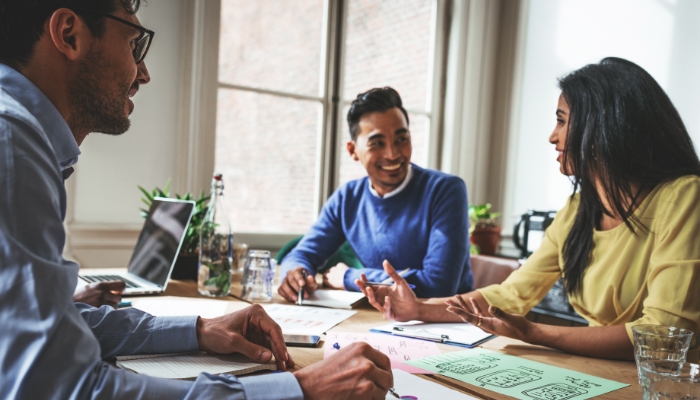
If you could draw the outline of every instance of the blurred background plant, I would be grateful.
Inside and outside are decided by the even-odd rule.
[[[469,232],[471,245],[470,248],[470,254],[475,254],[494,255],[498,248],[498,244],[500,240],[501,227],[497,224],[495,220],[502,213],[498,212],[492,212],[490,202],[485,204],[469,205],[468,212],[470,223]]]
[[[186,233],[181,249],[180,254],[197,254],[199,250],[200,230],[203,220],[208,208],[208,202],[210,196],[204,196],[204,190],[202,190],[196,199],[190,192],[183,195],[176,194],[174,198],[184,200],[195,200],[195,206],[194,213]],[[147,207],[140,209],[142,217],[146,218],[154,197],[159,197],[170,198],[170,189],[171,179],[168,179],[164,188],[162,189],[158,187],[154,188],[150,192],[141,186],[137,186],[144,196],[140,199]]]

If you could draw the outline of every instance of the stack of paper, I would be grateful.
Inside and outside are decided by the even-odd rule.
[[[308,299],[303,300],[303,306],[314,306],[341,309],[352,309],[353,306],[365,297],[361,292],[351,292],[339,290],[318,290],[310,295]]]
[[[285,334],[314,335],[319,336],[338,324],[349,318],[356,313],[356,311],[346,310],[328,309],[313,307],[273,304],[264,306],[264,308],[270,317],[278,323]]]
[[[134,372],[159,378],[174,379],[194,379],[201,373],[242,375],[261,370],[276,370],[277,366],[274,362],[262,364],[255,362],[240,354],[222,355],[215,355],[204,353],[181,353],[177,354],[166,354],[123,356],[117,357],[117,366]]]

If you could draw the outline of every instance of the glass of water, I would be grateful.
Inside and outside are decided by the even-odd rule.
[[[642,377],[641,362],[646,361],[676,361],[683,362],[687,359],[687,354],[693,334],[693,332],[689,330],[681,328],[657,325],[637,325],[632,327],[634,339],[634,349],[635,359],[638,370],[639,383],[642,384]]]
[[[251,302],[267,302],[271,301],[273,297],[272,292],[274,273],[271,263],[269,251],[257,250],[251,250],[248,254],[243,273],[241,299]]]
[[[643,400],[700,400],[700,365],[676,361],[641,361]]]

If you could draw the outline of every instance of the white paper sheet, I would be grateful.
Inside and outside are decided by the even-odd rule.
[[[303,301],[304,305],[341,309],[352,309],[353,304],[365,297],[361,292],[352,292],[337,290],[317,290],[307,299]]]
[[[142,374],[154,377],[170,379],[187,379],[196,378],[200,373],[205,372],[213,374],[226,374],[241,375],[261,370],[277,370],[276,363],[269,363],[263,364],[254,362],[241,354],[221,355],[214,355],[203,353],[184,353],[182,354],[169,354],[130,356],[117,357],[117,366]]]
[[[272,304],[263,306],[268,314],[279,324],[285,334],[315,335],[319,336],[338,324],[354,315],[357,311],[290,305]]]
[[[449,400],[459,400],[478,399],[452,389],[448,388],[398,369],[393,369],[394,389],[401,399],[410,400],[432,400],[436,399]],[[391,393],[387,393],[386,400],[398,400]]]
[[[184,298],[166,297],[154,297],[152,298],[141,298],[132,300],[132,306],[155,316],[182,316],[197,315],[203,318],[212,318],[221,316],[227,314],[227,309],[231,302],[218,300],[200,299],[194,298],[188,299]]]
[[[424,323],[420,321],[411,321],[402,323],[395,323],[374,328],[370,331],[390,333],[394,332],[394,327],[403,327],[402,335],[409,337],[439,338],[443,335],[447,335],[450,338],[446,344],[454,343],[468,345],[470,346],[480,342],[492,335],[471,324],[465,323]]]

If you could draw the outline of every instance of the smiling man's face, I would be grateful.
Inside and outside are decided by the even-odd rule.
[[[401,185],[407,174],[412,152],[411,138],[406,119],[399,108],[395,107],[383,112],[373,112],[362,115],[359,122],[359,131],[355,140],[347,143],[347,149],[354,160],[360,161],[366,170],[373,187],[381,197]]]

